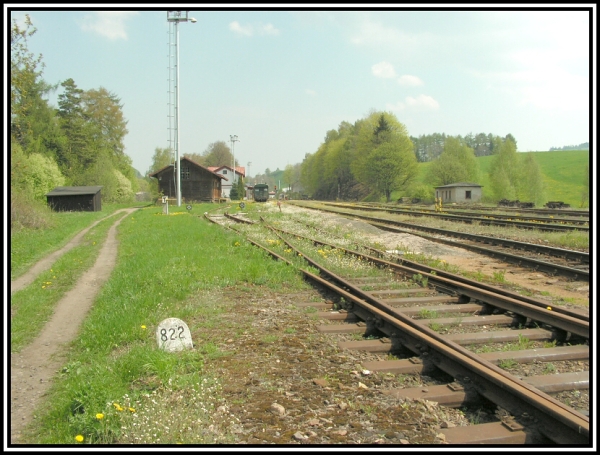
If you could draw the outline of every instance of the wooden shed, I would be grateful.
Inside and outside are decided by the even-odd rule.
[[[64,187],[57,187],[46,195],[48,205],[55,211],[101,211],[101,192],[102,186],[68,186]]]
[[[482,195],[482,186],[475,183],[455,183],[446,185],[435,187],[435,198],[441,198],[443,203],[467,203],[480,202]]]
[[[226,178],[217,174],[187,158],[183,156],[180,160],[181,170],[181,195],[182,199],[188,202],[192,201],[205,202],[218,202],[221,197],[221,181]],[[157,171],[149,176],[157,179],[159,184],[159,190],[164,195],[170,198],[176,198],[177,184],[175,171],[173,163]]]

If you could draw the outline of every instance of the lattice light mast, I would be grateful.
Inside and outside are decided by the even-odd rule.
[[[169,38],[175,37],[175,53],[176,57],[175,66],[176,77],[174,83],[174,91],[169,90],[169,97],[174,92],[174,118],[175,122],[174,131],[174,137],[171,144],[174,145],[176,158],[175,157],[174,169],[176,176],[176,185],[177,205],[181,207],[181,184],[180,147],[179,120],[180,116],[179,107],[179,34],[178,23],[187,21],[194,23],[198,21],[194,18],[188,16],[189,11],[167,11],[167,20],[174,28],[174,33],[169,32]],[[172,45],[170,41],[169,46],[169,65],[171,68],[171,53]],[[169,71],[170,86],[172,82],[171,75],[171,71]]]

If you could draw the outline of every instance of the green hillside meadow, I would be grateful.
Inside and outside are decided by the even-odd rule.
[[[584,177],[586,166],[589,162],[589,150],[573,150],[571,151],[561,151],[531,152],[538,163],[543,174],[546,187],[547,201],[561,201],[569,204],[574,208],[580,208],[585,181]],[[494,156],[477,157],[482,178],[478,183],[482,185],[484,198],[489,195],[490,181],[488,173]],[[424,183],[427,169],[431,162],[419,163],[419,172],[418,181]]]

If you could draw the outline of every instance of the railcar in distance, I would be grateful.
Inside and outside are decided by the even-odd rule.
[[[261,183],[263,184],[255,184],[254,186],[253,193],[253,197],[255,202],[265,202],[268,200],[269,196],[269,187],[267,184]]]

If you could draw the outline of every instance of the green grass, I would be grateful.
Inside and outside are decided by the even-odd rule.
[[[308,286],[294,269],[279,261],[275,261],[234,233],[187,213],[184,208],[172,210],[170,216],[161,215],[161,208],[150,207],[136,212],[122,221],[118,229],[119,249],[118,260],[109,280],[102,288],[75,341],[62,371],[55,381],[27,434],[29,442],[44,444],[75,444],[77,434],[84,437],[84,444],[111,443],[130,440],[133,436],[168,443],[198,441],[198,434],[191,434],[175,440],[172,431],[160,430],[155,438],[137,433],[127,409],[131,406],[140,418],[157,418],[162,411],[173,429],[187,421],[204,421],[211,416],[211,406],[217,406],[219,391],[207,392],[202,384],[216,380],[206,373],[204,366],[207,361],[232,354],[219,349],[217,340],[203,338],[203,328],[213,328],[228,322],[220,320],[226,305],[222,290],[260,286],[279,291],[283,286],[294,293]],[[58,273],[56,280],[45,274],[21,293],[31,293],[28,305],[38,296],[43,282],[55,280],[51,286],[65,290],[69,285],[60,281],[60,274],[69,270],[69,260],[80,263],[77,268],[84,268],[95,254],[90,242],[97,248],[111,222],[107,220],[92,230],[86,243],[65,256],[49,273]],[[185,321],[192,332],[194,350],[173,354],[157,349],[155,329],[162,320],[175,316]],[[185,415],[177,413],[171,400],[177,394],[191,394],[192,399],[205,391],[210,399],[196,408],[185,408]],[[25,314],[23,302],[14,317],[32,320],[38,317],[34,310]],[[10,336],[20,336],[19,346],[27,340],[16,332]],[[201,214],[212,206],[197,206]],[[55,302],[59,295],[58,291],[49,301]],[[125,411],[119,411],[112,403],[117,403]],[[100,420],[95,416],[100,413],[106,416]],[[214,442],[208,438],[199,442]]]
[[[577,151],[532,152],[533,156],[536,160],[544,177],[544,181],[546,188],[547,201],[562,201],[571,205],[572,208],[578,208],[581,204],[581,195],[584,183],[584,174],[586,166],[589,162],[589,151],[585,150]],[[486,193],[485,187],[490,188],[490,182],[488,172],[494,156],[477,157],[482,177],[482,182],[477,182],[484,186],[483,190],[484,196]]]
[[[93,265],[97,257],[108,230],[117,218],[112,217],[100,222],[85,235],[80,245],[75,247],[57,260],[49,270],[41,273],[31,285],[11,295],[11,352],[17,352],[26,344],[34,339],[52,315],[55,305],[64,295],[84,272]]]
[[[113,214],[117,210],[127,206],[114,204],[105,204],[100,212],[65,212],[53,213],[51,217],[54,226],[50,229],[22,229],[11,232],[11,281],[21,275],[36,262],[48,254],[67,244],[79,231],[90,226],[93,222]]]
[[[571,151],[532,152],[533,156],[539,165],[543,176],[546,189],[546,196],[548,201],[561,201],[570,204],[572,208],[579,208],[581,204],[581,196],[585,180],[584,173],[590,157],[588,150],[575,150]],[[476,157],[479,167],[481,180],[477,182],[483,186],[483,197],[490,196],[491,182],[488,173],[494,156]],[[416,183],[426,184],[425,179],[431,162],[419,163],[419,172],[416,178]],[[396,200],[403,194],[394,193],[391,200]],[[525,153],[519,153],[521,158]]]

